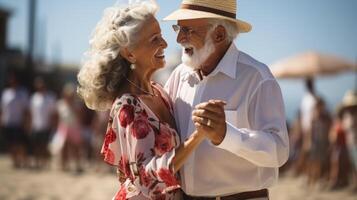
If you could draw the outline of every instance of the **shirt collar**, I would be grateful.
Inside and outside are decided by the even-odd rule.
[[[189,81],[189,80],[194,82],[197,83],[200,81],[199,77],[196,71],[192,69],[193,68],[187,66],[184,64],[182,64],[184,68],[182,75],[182,81]]]
[[[220,72],[221,72],[234,79],[235,77],[236,79],[236,73],[237,67],[236,67],[238,59],[238,57],[239,51],[233,41],[232,43],[221,60],[217,66],[208,76],[214,76]]]

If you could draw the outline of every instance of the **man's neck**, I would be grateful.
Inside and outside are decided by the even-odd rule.
[[[213,72],[214,70],[217,66],[226,53],[228,49],[231,45],[233,43],[227,43],[229,44],[224,44],[221,46],[216,47],[216,49],[215,50],[207,60],[201,67],[201,71],[204,76],[206,76]]]

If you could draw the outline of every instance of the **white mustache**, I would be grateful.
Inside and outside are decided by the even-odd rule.
[[[185,43],[184,43],[180,45],[184,48],[193,48],[194,50],[195,47],[193,45]]]

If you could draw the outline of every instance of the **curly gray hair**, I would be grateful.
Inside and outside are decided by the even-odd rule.
[[[122,7],[114,6],[106,9],[102,18],[96,26],[90,41],[90,48],[85,54],[85,58],[82,67],[77,76],[79,84],[77,88],[77,92],[84,100],[86,104],[90,109],[102,111],[110,109],[113,101],[116,96],[123,80],[128,75],[130,68],[130,63],[120,55],[119,51],[125,47],[130,49],[136,46],[137,37],[146,19],[155,16],[158,9],[157,5],[151,2],[142,2]]]

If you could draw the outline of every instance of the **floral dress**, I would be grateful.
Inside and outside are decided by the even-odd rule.
[[[171,128],[169,124],[162,122],[139,97],[129,94],[125,94],[115,100],[111,109],[109,121],[101,153],[102,153],[106,162],[110,164],[118,167],[118,172],[120,175],[120,186],[118,191],[113,199],[117,200],[122,199],[161,199],[159,200],[173,199],[177,196],[179,185],[178,176],[174,174],[170,165],[175,153],[175,149],[180,143],[179,137],[175,129]],[[172,107],[168,98],[163,91],[161,87],[153,83],[153,86],[159,90],[164,101],[172,113]]]

